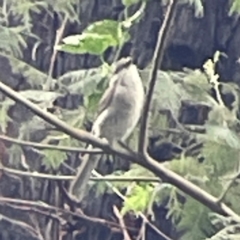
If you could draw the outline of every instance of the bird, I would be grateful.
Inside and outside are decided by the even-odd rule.
[[[92,127],[91,133],[96,137],[106,140],[111,146],[116,146],[117,141],[125,141],[130,136],[140,119],[144,103],[145,96],[143,83],[138,71],[137,67],[133,62],[132,57],[125,57],[117,61],[113,72],[110,78],[108,86],[101,99],[98,106],[98,112]],[[70,184],[69,193],[73,197],[79,202],[81,202],[85,195],[86,187],[92,172],[96,167],[100,158],[98,155],[84,155],[75,177]],[[90,144],[87,148],[91,149],[93,148]]]

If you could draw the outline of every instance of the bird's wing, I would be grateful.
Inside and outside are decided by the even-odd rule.
[[[112,99],[114,95],[115,90],[118,83],[118,81],[116,80],[118,80],[116,75],[113,75],[111,79],[110,80],[109,86],[108,87],[104,93],[99,103],[98,108],[98,115],[100,115],[109,105],[112,100]]]
[[[121,78],[119,78],[118,73],[124,69],[124,68],[128,68],[132,63],[132,58],[128,57],[127,58],[123,58],[119,60],[116,64],[115,69],[111,78],[109,82],[109,85],[102,97],[99,103],[98,110],[98,114],[101,114],[109,105],[112,100],[113,97],[117,86],[118,85]]]

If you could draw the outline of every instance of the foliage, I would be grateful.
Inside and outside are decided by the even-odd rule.
[[[50,7],[59,14],[65,15],[69,20],[74,21],[78,21],[78,13],[74,9],[74,5],[77,1],[76,0],[66,1],[60,0],[56,1],[34,0],[3,0],[1,9],[0,20],[0,30],[1,34],[0,45],[5,47],[0,48],[2,52],[9,54],[13,56],[22,58],[22,52],[27,46],[27,41],[28,37],[40,40],[36,35],[32,33],[32,23],[33,21],[32,14],[40,14],[42,10],[46,11],[52,18],[53,16],[49,10]],[[11,20],[14,19],[14,21]]]
[[[155,109],[168,108],[177,117],[179,106],[179,101],[184,100],[191,100],[197,102],[203,102],[212,109],[206,124],[206,132],[201,134],[196,134],[198,141],[203,141],[203,146],[201,153],[205,159],[203,163],[198,162],[194,157],[187,157],[183,154],[180,160],[174,160],[164,165],[179,174],[213,195],[218,197],[224,190],[234,172],[238,171],[239,161],[239,140],[237,124],[236,111],[225,106],[221,99],[216,99],[211,96],[211,88],[219,91],[218,75],[210,71],[209,67],[214,68],[218,53],[215,56],[207,61],[208,67],[205,64],[206,75],[198,70],[186,70],[185,73],[165,73],[159,72],[158,76],[159,80],[154,93],[152,110],[156,115],[154,123],[150,125],[154,127],[153,133],[160,128],[166,128],[167,124]],[[197,240],[209,237],[215,234],[215,227],[211,225],[209,215],[211,211],[174,187],[160,183],[160,186],[155,200],[158,204],[167,201],[168,215],[176,225],[178,230],[182,232],[181,240],[190,239]],[[148,206],[145,202],[145,194],[150,196],[154,190],[149,183],[148,188],[143,188],[141,184],[133,185],[132,195],[127,196],[126,204],[130,198],[130,204],[125,205],[124,209],[139,211],[145,211]],[[239,213],[237,192],[239,187],[234,185],[229,191],[225,201],[232,206],[235,211]],[[236,96],[236,88],[228,86],[234,96]],[[236,97],[234,105],[239,106],[238,97]],[[141,73],[144,79],[146,71]],[[135,196],[138,192],[139,196]]]
[[[238,0],[232,0],[234,1],[230,1],[232,2],[231,5],[229,12],[229,15],[233,15],[235,13],[239,14],[240,10],[240,1]]]
[[[212,109],[208,121],[205,125],[206,130],[205,134],[195,134],[196,139],[203,142],[201,153],[205,158],[204,162],[200,163],[193,157],[186,156],[182,153],[181,159],[175,159],[164,165],[168,168],[194,183],[216,197],[220,195],[234,173],[238,170],[239,160],[239,141],[238,122],[235,109],[230,109],[226,106],[219,103],[218,99],[213,98],[210,92],[212,88],[218,89],[218,77],[211,81],[217,74],[213,71],[213,76],[205,69],[205,74],[198,69],[194,70],[187,69],[183,72],[158,72],[157,81],[151,108],[152,119],[150,133],[156,133],[160,129],[169,127],[168,119],[158,111],[168,109],[176,120],[178,116],[181,101],[187,100],[205,104]],[[44,109],[51,108],[57,98],[66,94],[84,94],[84,104],[73,110],[60,109],[57,116],[76,128],[82,128],[86,119],[93,119],[95,114],[98,102],[107,84],[107,79],[111,70],[108,65],[104,63],[98,68],[87,70],[79,70],[66,73],[57,80],[51,80],[60,86],[55,92],[43,91],[42,88],[48,76],[21,60],[29,38],[33,38],[37,41],[43,41],[32,33],[32,13],[40,14],[43,9],[52,18],[54,11],[61,19],[66,18],[72,22],[79,22],[76,7],[77,0],[52,0],[48,1],[38,0],[5,0],[2,5],[0,19],[0,30],[1,34],[0,45],[0,55],[7,58],[14,74],[21,74],[21,77],[26,78],[31,89],[20,93]],[[175,187],[167,183],[151,184],[153,183],[134,182],[130,184],[121,182],[112,184],[120,190],[126,189],[126,199],[121,210],[122,214],[129,212],[150,212],[154,203],[158,205],[165,203],[168,210],[168,216],[177,227],[178,232],[183,232],[182,240],[188,239],[197,240],[208,237],[217,240],[233,227],[233,223],[222,224],[217,235],[214,224],[210,224],[212,220],[210,210],[180,191]],[[130,38],[129,30],[132,25],[139,20],[144,9],[146,1],[136,0],[123,0],[122,2],[125,7],[125,18],[119,22],[114,20],[106,19],[92,23],[80,34],[69,36],[63,39],[63,43],[56,48],[61,51],[76,54],[90,54],[97,55],[102,59],[104,52],[110,47],[120,49]],[[16,123],[21,125],[18,137],[27,140],[32,140],[28,133],[32,133],[38,137],[42,134],[40,142],[71,146],[82,147],[81,143],[63,134],[48,130],[44,123],[26,113],[26,122]],[[59,169],[60,165],[69,157],[66,153],[52,150],[39,151],[43,159],[43,164],[49,169]],[[13,106],[13,102],[4,99],[1,103],[0,119],[1,131],[6,132],[9,121],[16,121],[13,117],[8,115],[9,109]],[[116,172],[110,175],[133,176],[153,176],[150,172],[133,164],[129,171],[123,172]],[[238,204],[238,198],[239,186],[234,186],[229,191],[225,201],[232,205],[235,211],[239,213]],[[21,147],[14,145],[9,149],[10,159],[10,164],[19,164],[24,153]],[[194,6],[196,16],[202,16],[203,12],[202,2],[198,0],[184,0],[180,3],[187,3]],[[224,84],[235,97],[235,108],[239,107],[237,87],[228,84]],[[128,8],[138,3],[142,6],[131,16],[127,16]],[[231,8],[230,13],[239,11],[240,1],[234,0]],[[140,73],[145,83],[149,74],[149,69],[145,69]],[[104,193],[106,189],[101,182],[97,187],[98,193]],[[214,58],[206,62],[213,68],[215,63]],[[14,24],[9,20],[14,15]],[[239,234],[235,228],[234,235]]]
[[[151,196],[153,189],[153,188],[151,185],[147,184],[137,184],[133,186],[131,190],[131,194],[127,195],[122,208],[122,214],[124,214],[130,211],[133,211],[137,213],[142,211],[143,209],[146,210],[149,204],[149,196]]]
[[[232,240],[239,239],[240,236],[239,231],[239,222],[234,219],[231,217],[226,217],[215,213],[211,213],[210,216],[211,221],[215,228],[219,230],[219,231],[210,238],[206,239],[207,240]]]
[[[101,55],[110,47],[115,47],[126,42],[129,39],[129,35],[122,28],[122,24],[117,21],[111,20],[105,20],[96,22],[87,27],[82,33],[81,35],[77,35],[69,36],[63,39],[63,45],[59,45],[56,49],[76,54],[76,53],[81,54],[87,53],[97,55]]]
[[[66,156],[67,157],[65,152],[56,151],[52,150],[46,150],[42,151],[44,155],[44,159],[43,160],[45,164],[45,165],[47,168],[51,168],[58,169],[61,163],[65,160],[66,160]]]
[[[75,54],[83,54],[87,53],[97,55],[101,57],[106,50],[110,47],[120,47],[126,42],[130,39],[130,34],[129,36],[128,30],[132,25],[133,23],[138,21],[145,7],[145,1],[141,0],[136,1],[132,1],[127,0],[122,2],[126,7],[125,15],[125,19],[122,21],[116,21],[108,19],[103,19],[105,20],[95,22],[88,26],[81,34],[69,36],[63,39],[63,44],[56,46],[57,50]],[[138,2],[142,2],[141,8],[132,16],[128,16],[127,11],[128,7]]]

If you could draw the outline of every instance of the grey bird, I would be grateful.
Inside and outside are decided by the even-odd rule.
[[[100,138],[107,140],[109,144],[114,146],[119,141],[125,141],[130,135],[136,126],[140,118],[144,102],[144,88],[137,67],[133,63],[131,57],[119,59],[115,66],[115,69],[110,79],[108,87],[100,100],[98,114],[93,124],[92,130],[92,134]],[[77,172],[75,179],[71,182],[69,192],[71,196],[76,198],[78,202],[81,201],[85,195],[85,190],[93,169],[97,166],[100,157],[96,155],[84,155],[80,166]],[[93,148],[90,145],[88,149]]]

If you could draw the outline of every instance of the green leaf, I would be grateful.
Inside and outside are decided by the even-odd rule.
[[[237,167],[239,160],[239,150],[228,146],[228,145],[219,144],[214,142],[208,141],[204,143],[204,147],[203,148],[202,153],[205,158],[206,164],[211,167],[215,177],[223,175],[233,171]]]
[[[89,70],[82,70],[72,71],[65,74],[60,77],[59,80],[68,86],[68,90],[72,93],[76,93],[83,94],[86,98],[96,93],[96,91],[98,88],[98,86],[101,82],[106,80],[106,76],[101,75],[101,69],[95,70],[97,69],[91,69]]]
[[[234,0],[232,3],[229,13],[229,16],[231,16],[235,13],[238,13],[239,15],[240,9],[240,0]]]
[[[65,44],[56,46],[56,49],[62,51],[68,52],[70,53],[85,54],[87,53],[95,55],[102,55],[104,52],[108,47],[117,45],[114,39],[111,35],[104,34],[100,35],[96,33],[82,33],[84,34],[69,36],[62,40]]]
[[[65,160],[67,156],[65,152],[54,150],[45,150],[41,152],[45,153],[44,154],[44,156],[43,161],[46,167],[51,168],[57,169],[64,160]]]
[[[107,35],[111,36],[112,40],[112,44],[114,44],[110,46],[116,46],[121,43],[121,41],[123,37],[123,32],[121,28],[121,23],[117,21],[106,19],[101,21],[95,22],[89,26],[84,30],[84,33],[89,33],[101,35]]]
[[[108,185],[103,181],[97,181],[92,183],[92,187],[94,187],[95,191],[95,196],[98,197],[103,196],[101,195],[106,194],[106,192],[110,192],[112,195],[112,189],[108,187]]]
[[[142,167],[136,164],[132,164],[130,169],[127,171],[123,173],[122,171],[116,171],[112,174],[108,175],[109,176],[117,176],[126,177],[139,176],[150,177],[154,177],[155,175],[151,172],[145,168]],[[115,187],[116,187],[121,190],[121,189],[125,189],[129,186],[129,182],[125,181],[124,182],[120,181],[120,182],[115,181],[111,184]]]
[[[25,37],[20,30],[24,29],[24,26],[13,27],[9,27],[1,26],[0,24],[0,30],[1,36],[0,40],[1,52],[3,52],[7,54],[18,57],[22,57],[22,51],[25,47],[26,49],[27,44],[24,38],[26,38]]]
[[[159,109],[167,109],[171,110],[172,114],[177,118],[179,109],[181,105],[181,101],[183,100],[192,99],[192,96],[185,90],[185,86],[181,86],[181,85],[174,82],[174,78],[177,78],[178,80],[182,78],[186,78],[186,74],[181,74],[184,76],[179,76],[179,73],[177,76],[173,73],[169,72],[158,71],[157,76],[156,86],[154,89],[153,98],[151,106],[151,110],[159,112]],[[142,77],[144,82],[147,82],[148,77],[150,73],[150,68],[147,68],[140,72],[141,77]]]
[[[14,168],[19,168],[20,165],[21,167],[21,160],[23,152],[22,148],[18,145],[14,144],[8,149],[8,155],[9,157],[8,161],[10,165],[16,167]]]
[[[203,139],[210,142],[216,143],[223,146],[227,146],[234,149],[240,149],[240,139],[237,133],[227,127],[220,126],[207,124],[206,127],[206,134],[199,134],[198,137],[199,139]]]
[[[141,212],[147,209],[149,203],[150,197],[153,191],[154,187],[148,184],[144,184],[146,185],[135,185],[130,194],[124,202],[123,208],[122,208],[121,212],[123,215],[130,211],[134,211],[136,213]]]
[[[212,237],[205,240],[226,240],[224,239],[231,240],[235,240],[240,239],[240,234],[239,225],[240,224],[235,222],[233,217],[227,217],[214,213],[210,213],[210,219],[216,230],[217,228],[218,232],[211,236]]]
[[[0,127],[2,132],[5,133],[7,129],[8,123],[12,121],[12,120],[8,115],[8,111],[11,106],[14,105],[14,102],[8,99],[8,100],[5,101],[0,103]]]
[[[34,67],[28,64],[27,63],[16,58],[3,53],[0,53],[0,57],[4,59],[4,57],[9,64],[10,64],[12,72],[15,74],[16,74],[27,80],[27,81],[30,85],[32,88],[36,88],[38,89],[45,83],[48,76],[44,73],[40,71]],[[55,80],[53,78],[52,80],[53,84]],[[1,79],[1,81],[5,81],[5,79]]]
[[[107,48],[117,46],[123,43],[128,40],[128,34],[122,31],[121,23],[113,20],[102,20],[104,21],[99,21],[92,24],[85,29],[81,35],[75,35],[69,36],[63,39],[64,44],[56,46],[57,50],[78,54],[83,54],[87,53],[95,55],[101,55],[105,52]]]
[[[180,221],[177,227],[179,231],[183,231],[184,233],[182,237],[181,235],[181,240],[197,240],[204,239],[209,236],[214,232],[208,216],[209,211],[206,207],[195,200],[191,198],[187,198],[187,200],[184,205],[184,208],[182,216]]]
[[[76,22],[80,23],[79,18],[79,14],[78,10],[79,8],[75,6],[78,6],[78,0],[48,0],[49,5],[50,4],[54,11],[55,12],[59,15],[59,18],[62,18],[62,14],[63,15],[67,16],[69,21],[72,22]]]
[[[98,105],[99,102],[102,96],[102,93],[100,92],[96,92],[98,93],[95,93],[91,95],[87,98],[85,102],[86,102],[86,104],[87,110],[91,112],[92,111],[96,112]]]
[[[173,160],[168,163],[167,162],[168,168],[182,176],[185,177],[189,176],[191,173],[191,176],[196,176],[194,177],[200,176],[204,183],[204,177],[208,176],[207,175],[206,167],[204,164],[200,163],[197,162],[196,159],[189,157],[190,158],[186,158],[178,160]]]
[[[61,145],[64,146],[79,147],[81,147],[83,144],[78,140],[73,138],[68,135],[67,134],[66,138],[65,138],[61,140],[60,140],[58,145],[61,146]]]

